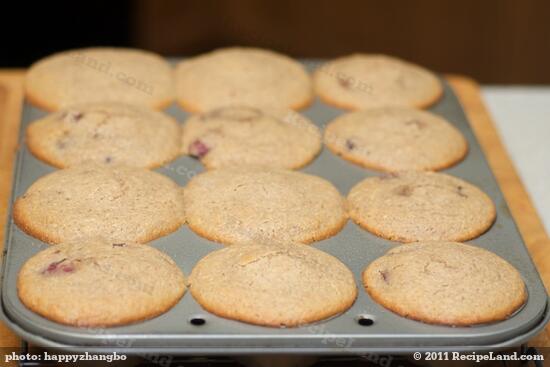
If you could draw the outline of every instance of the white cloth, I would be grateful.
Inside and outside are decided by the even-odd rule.
[[[531,86],[482,86],[482,94],[508,152],[545,226],[547,233],[550,233],[550,87],[543,86],[539,87]]]

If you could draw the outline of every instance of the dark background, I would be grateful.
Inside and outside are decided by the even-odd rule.
[[[440,72],[467,74],[484,83],[550,83],[550,1],[540,0],[350,0],[331,1],[287,0],[160,0],[74,2],[15,2],[11,1],[0,13],[0,29],[2,36],[0,47],[0,67],[25,67],[39,58],[54,52],[70,48],[99,45],[129,46],[147,49],[166,55],[193,55],[219,47],[234,45],[266,47],[297,57],[333,57],[354,52],[378,52],[391,54],[413,61]]]

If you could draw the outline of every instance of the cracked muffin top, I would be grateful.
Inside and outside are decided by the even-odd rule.
[[[267,243],[259,244],[235,245],[210,253],[198,262],[190,275],[189,284],[191,294],[206,310],[222,317],[260,325],[279,327],[293,327],[325,319],[345,311],[353,304],[357,295],[357,288],[351,271],[335,257],[312,247],[295,244],[275,245]]]
[[[372,262],[365,270],[362,277],[366,290],[374,300],[390,310],[402,316],[429,323],[463,326],[500,321],[511,315],[523,305],[527,298],[527,292],[520,273],[508,262],[495,254],[479,247],[453,242],[432,242],[428,241],[402,245],[391,250],[383,256]]]

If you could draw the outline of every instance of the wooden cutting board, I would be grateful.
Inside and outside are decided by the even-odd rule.
[[[546,233],[539,217],[501,141],[497,131],[482,101],[479,86],[475,81],[462,76],[448,75],[447,79],[458,96],[469,118],[470,122],[504,194],[505,198],[518,225],[520,231],[547,288],[550,284],[550,239]],[[3,246],[7,209],[12,183],[12,174],[15,154],[17,149],[17,139],[22,110],[24,70],[0,70],[0,221],[1,225],[0,230],[1,246]],[[0,347],[19,347],[20,339],[0,322]],[[529,342],[530,346],[543,347],[550,347],[550,325],[542,333]]]

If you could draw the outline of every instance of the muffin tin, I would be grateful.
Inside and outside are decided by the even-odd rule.
[[[443,171],[477,185],[491,197],[497,208],[497,220],[487,233],[469,242],[491,251],[506,259],[521,272],[529,293],[528,302],[510,318],[501,322],[471,327],[451,327],[426,324],[401,317],[376,304],[362,288],[361,273],[365,266],[398,244],[375,236],[362,229],[350,220],[342,231],[333,237],[312,245],[337,257],[353,271],[360,293],[354,305],[346,312],[329,320],[297,328],[275,328],[256,326],[217,317],[203,310],[188,292],[174,308],[157,318],[126,326],[110,328],[79,328],[60,325],[41,317],[24,307],[18,298],[16,284],[18,271],[25,260],[48,246],[22,232],[8,217],[2,273],[2,317],[7,324],[26,341],[45,346],[62,348],[73,351],[108,352],[114,351],[131,354],[151,353],[201,355],[269,354],[280,353],[323,354],[400,353],[431,350],[460,351],[483,350],[519,345],[538,333],[550,319],[547,310],[548,295],[531,260],[501,192],[476,139],[460,104],[449,85],[444,81],[444,97],[429,110],[447,118],[463,133],[469,143],[470,150],[463,162]],[[169,254],[188,276],[196,262],[208,253],[224,246],[198,236],[185,226],[175,232],[150,244]],[[25,102],[21,127],[11,204],[37,179],[55,169],[33,157],[25,146],[23,138],[26,125],[46,113]],[[353,185],[365,178],[379,173],[356,166],[323,149],[319,157],[301,171],[328,178],[345,196]],[[169,176],[182,185],[202,169],[199,162],[188,157],[182,157],[157,171]],[[330,120],[345,112],[316,101],[304,113],[322,129]],[[166,111],[180,121],[185,119],[186,113],[174,105]],[[312,70],[319,62],[304,61]]]

